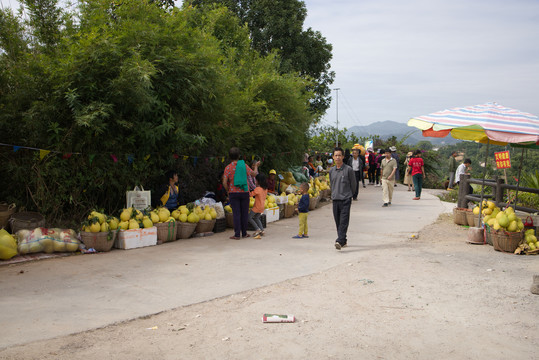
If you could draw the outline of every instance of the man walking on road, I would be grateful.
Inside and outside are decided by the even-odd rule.
[[[389,149],[385,151],[385,158],[381,161],[382,178],[383,200],[383,207],[387,207],[391,204],[392,198],[395,182],[395,175],[397,168],[397,164],[396,159],[392,157],[391,151]]]
[[[334,149],[333,156],[335,165],[331,168],[329,173],[331,186],[331,196],[333,204],[333,214],[337,229],[338,237],[335,243],[335,247],[338,251],[343,247],[347,246],[347,231],[349,223],[351,205],[353,194],[355,193],[357,185],[356,178],[353,169],[349,166],[343,163],[344,157],[344,152],[342,148],[338,147]]]

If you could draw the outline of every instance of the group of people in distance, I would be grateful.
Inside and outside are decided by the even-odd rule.
[[[388,207],[392,204],[393,190],[398,180],[399,166],[395,146],[380,152],[377,158],[369,147],[366,156],[361,155],[361,148],[353,148],[348,158],[346,153],[340,146],[333,149],[332,158],[328,160],[328,168],[334,219],[337,231],[337,238],[334,243],[336,249],[340,250],[348,245],[347,236],[352,201],[357,200],[360,183],[365,187],[364,169],[368,160],[369,164],[368,172],[369,184],[382,186],[383,207]],[[261,217],[265,207],[264,203],[268,192],[275,193],[276,181],[276,170],[270,170],[268,177],[258,171],[260,161],[254,161],[251,167],[242,160],[239,148],[234,147],[229,150],[230,162],[223,172],[221,186],[226,193],[233,213],[234,233],[230,238],[235,240],[251,237],[247,232],[247,223],[251,224],[255,230],[253,237],[259,239],[265,235]],[[408,192],[412,184],[415,192],[414,200],[420,200],[424,180],[426,173],[421,149],[407,154],[404,163],[406,169],[403,183],[408,186]],[[177,183],[179,174],[170,170],[166,175],[169,181],[159,191],[159,205],[172,209],[177,207],[182,201]],[[299,221],[299,231],[293,238],[308,238],[309,183],[301,183],[298,190],[302,195],[298,205]],[[460,166],[456,166],[456,151],[450,157],[449,189],[460,181],[460,176],[470,170],[471,160],[466,158]],[[314,163],[311,156],[306,158],[309,171],[314,175],[324,170],[320,155]],[[249,210],[250,197],[255,197],[254,206]],[[248,185],[254,177],[254,184]]]

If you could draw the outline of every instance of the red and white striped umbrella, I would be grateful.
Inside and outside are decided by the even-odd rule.
[[[539,146],[539,120],[537,116],[517,110],[505,107],[495,103],[487,103],[479,105],[449,109],[410,119],[408,125],[421,129],[424,136],[437,137],[446,137],[450,132],[453,138],[464,140],[470,140],[484,143],[488,142],[501,145],[514,144],[535,147]]]

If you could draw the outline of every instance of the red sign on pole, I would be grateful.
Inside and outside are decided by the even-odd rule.
[[[498,169],[504,169],[511,168],[511,164],[510,160],[509,151],[504,151],[500,152],[495,152],[495,156],[496,164]]]

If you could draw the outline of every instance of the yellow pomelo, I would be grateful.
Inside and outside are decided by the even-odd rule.
[[[227,205],[224,207],[225,211],[226,211],[230,213],[232,213],[232,209],[230,205]]]
[[[107,222],[103,222],[105,223],[102,223],[100,228],[100,232],[105,232],[109,231],[109,227],[110,228],[108,223]]]
[[[109,228],[112,230],[116,230],[118,228],[118,224],[119,224],[117,219],[114,218],[109,221]]]
[[[152,222],[153,223],[157,223],[161,220],[160,219],[157,213],[152,211],[150,214],[150,218]]]
[[[118,225],[120,229],[124,230],[128,230],[129,226],[129,221],[121,221]]]
[[[124,209],[121,214],[120,216],[120,220],[123,221],[129,221],[129,220],[131,217],[132,212],[132,208],[128,208],[130,209]]]
[[[165,222],[170,216],[170,212],[168,209],[164,208],[160,208],[158,212],[159,220],[161,222]]]
[[[496,219],[492,218],[486,223],[490,226],[493,227],[496,221]]]
[[[181,214],[185,214],[188,215],[189,213],[189,211],[185,205],[183,205],[179,207],[179,209],[181,213]]]
[[[188,216],[187,214],[183,213],[179,216],[179,221],[182,222],[187,222]]]
[[[210,216],[211,214],[212,219],[216,219],[217,215],[217,214],[216,210],[212,208],[210,211]]]
[[[129,219],[129,224],[128,228],[129,230],[133,229],[137,229],[140,228],[139,224],[135,219],[131,219],[130,221]]]
[[[505,210],[506,213],[510,212],[514,213],[514,209],[511,207],[507,207]]]
[[[487,204],[488,208],[493,209],[494,209],[495,205],[495,203],[491,201],[487,201]]]
[[[497,221],[495,221],[493,228],[495,230],[499,230],[501,227]]]
[[[501,216],[497,217],[497,220],[501,227],[505,228],[508,227],[509,223],[509,219],[508,218],[505,214],[501,213],[499,214],[503,214]],[[516,223],[515,224],[516,226]]]
[[[199,220],[197,215],[193,212],[194,213],[189,214],[188,219],[187,217],[188,222],[193,223],[197,223]]]
[[[178,219],[181,213],[177,208],[176,210],[172,211],[171,215],[174,219]]]
[[[92,224],[91,224],[89,228],[90,232],[99,232],[101,228],[100,224],[98,223],[100,222],[96,222]]]
[[[517,217],[515,213],[512,212],[507,215],[507,216],[510,222],[518,220],[517,219]]]
[[[514,221],[511,221],[507,227],[507,230],[511,232],[515,232],[518,231],[518,226],[517,222],[513,220]]]
[[[480,209],[477,205],[475,208],[474,206],[473,213],[475,215],[479,215],[480,211]]]
[[[288,201],[288,205],[290,206],[294,206],[294,201],[290,201],[292,200]]]
[[[204,218],[206,220],[212,220],[212,218],[211,214],[207,213]]]
[[[151,220],[148,216],[144,216],[142,220],[142,221],[144,228],[148,228],[153,227],[153,222]]]

